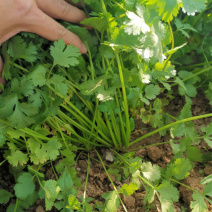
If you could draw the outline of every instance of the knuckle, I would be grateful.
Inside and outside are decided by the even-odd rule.
[[[15,0],[14,3],[14,10],[17,14],[17,10],[19,15],[19,16],[24,17],[25,17],[29,14],[30,14],[33,8],[34,4],[32,3],[35,3],[31,0],[25,1],[27,0]]]
[[[61,25],[58,25],[57,30],[57,35],[58,39],[64,38],[67,32],[65,28]]]

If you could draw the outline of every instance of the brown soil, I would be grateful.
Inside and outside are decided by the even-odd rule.
[[[113,190],[113,188],[102,166],[92,158],[97,158],[95,153],[91,151],[90,156],[91,160],[89,173],[89,177],[86,196],[96,198],[92,203],[93,204],[98,201],[104,201],[101,195],[106,192]],[[135,156],[138,156],[146,160],[158,165],[163,168],[169,163],[173,156],[171,145],[166,143],[161,145],[144,148],[140,148],[135,151]],[[212,174],[212,154],[211,156],[211,160],[205,164],[201,163],[195,163],[195,166],[188,177],[181,182],[194,189],[198,189],[201,193],[204,189],[200,183],[204,176]],[[145,212],[143,201],[145,194],[144,188],[143,187],[131,196],[125,197],[123,195],[122,199],[127,208],[128,212]],[[200,90],[198,96],[193,100],[194,104],[192,110],[194,115],[199,115],[208,113],[212,113],[212,106],[208,104],[208,100],[204,98],[204,96]],[[81,154],[77,163],[76,169],[82,182],[82,187],[78,192],[78,197],[83,195],[87,171],[88,159],[85,154]],[[2,166],[0,166],[0,188],[4,188],[13,193],[14,177],[9,174],[9,170],[6,163]],[[178,186],[180,194],[180,201],[175,204],[176,212],[180,212],[182,207],[189,209],[190,202],[192,201],[192,192],[183,186]],[[144,140],[143,140],[131,148],[135,148],[140,145],[143,146],[155,143],[161,143],[169,140],[171,136],[167,135],[161,138],[158,133]],[[173,115],[177,115],[185,101],[178,95],[168,106],[168,112]],[[135,131],[132,136],[132,140],[149,132],[150,130],[138,119],[136,123]],[[112,153],[106,149],[102,149],[98,151],[102,157],[105,164],[110,165],[112,164]],[[44,201],[38,200],[34,206],[30,208],[27,212],[45,212]],[[118,190],[124,183],[129,183],[129,179],[123,180],[121,181],[117,180],[115,176],[111,175],[111,178]],[[212,118],[208,118],[195,121],[195,126],[198,130],[200,126],[205,125],[211,122]],[[160,212],[161,210],[159,201],[156,198],[153,204],[154,209],[149,208],[148,212]],[[54,173],[50,167],[46,167],[46,178],[50,179],[54,179]],[[205,142],[201,142],[198,147],[203,153],[206,147],[209,149]],[[6,207],[4,205],[0,205],[0,212],[6,211]],[[212,206],[208,204],[208,212],[212,211]],[[120,205],[119,212],[124,211]],[[1,151],[0,156],[1,161],[3,160]],[[51,212],[57,211],[55,208]]]

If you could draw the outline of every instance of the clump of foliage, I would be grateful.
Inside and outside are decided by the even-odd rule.
[[[66,46],[61,39],[52,43],[33,34],[27,33],[21,33],[2,45],[2,53],[5,64],[3,74],[7,82],[0,97],[0,147],[4,149],[4,158],[12,167],[20,167],[16,177],[14,193],[17,198],[16,205],[10,205],[7,211],[26,209],[35,202],[38,198],[45,199],[46,210],[51,210],[54,205],[58,210],[81,211],[93,211],[89,204],[90,200],[83,197],[81,203],[77,198],[77,187],[81,186],[77,173],[73,168],[75,161],[75,155],[78,150],[90,151],[94,148],[105,147],[114,149],[119,159],[120,166],[124,166],[132,182],[128,185],[124,184],[118,192],[114,185],[114,191],[104,196],[106,204],[98,209],[102,211],[116,211],[121,201],[119,194],[131,195],[143,185],[146,190],[145,202],[151,204],[156,195],[161,203],[162,211],[174,211],[173,203],[179,201],[179,193],[175,185],[188,176],[194,162],[203,162],[204,158],[201,152],[192,145],[204,139],[211,148],[212,123],[202,128],[199,134],[195,129],[192,120],[212,116],[209,114],[193,117],[191,112],[192,98],[196,96],[198,88],[202,88],[207,98],[212,103],[211,65],[212,47],[206,48],[207,44],[212,42],[210,29],[212,24],[211,7],[211,0],[178,1],[152,0],[135,0],[103,1],[85,0],[89,17],[81,23],[93,27],[93,31],[65,22],[61,22],[65,27],[78,35],[88,47],[88,53],[84,57],[80,54],[77,48],[70,45]],[[138,158],[132,158],[133,154],[122,155],[117,152],[126,150],[134,144],[158,132],[164,136],[168,130],[172,136],[171,144],[175,155],[169,165],[163,170],[158,166]],[[204,194],[194,191],[191,207],[195,211],[207,211],[206,200],[211,203],[211,175],[201,182],[205,185]],[[185,98],[185,104],[178,116],[174,117],[166,113],[165,108],[174,96],[173,89],[177,85],[179,94]],[[134,118],[139,115],[144,123],[156,129],[134,141],[130,141],[130,136],[134,129]],[[44,180],[44,175],[41,170],[44,165],[60,158],[61,162],[56,167],[56,180]],[[12,195],[5,190],[0,190],[4,199],[0,199],[0,203],[6,203]],[[39,183],[39,190],[35,190],[35,183]],[[97,151],[100,161],[104,165]]]

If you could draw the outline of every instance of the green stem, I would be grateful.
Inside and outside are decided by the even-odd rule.
[[[104,164],[104,162],[103,162],[101,157],[96,149],[94,149],[99,159],[101,164],[102,164],[103,168],[104,169],[106,174],[107,174],[107,176],[111,183],[115,191],[118,193],[118,192],[115,186],[115,185],[112,180]],[[127,211],[123,203],[121,197],[120,199],[119,193],[118,195],[119,199],[126,212],[127,212]]]
[[[119,55],[118,54],[117,49],[115,53],[116,54],[116,58],[118,66],[119,72],[122,88],[123,98],[124,100],[123,105],[125,113],[126,119],[126,136],[125,145],[127,149],[129,147],[130,133],[131,135],[130,128],[131,130],[130,126],[129,115],[128,107],[128,103],[127,98],[125,85],[124,80],[123,74],[122,67]]]
[[[88,153],[88,162],[87,171],[85,185],[83,197],[83,211],[85,211],[85,203],[86,193],[88,181],[89,176],[90,162],[90,157]]]
[[[167,125],[151,132],[145,135],[140,137],[129,144],[129,146],[130,146],[144,139],[145,138],[146,138],[159,132],[172,127],[179,124],[195,120],[209,117],[212,117],[212,113],[208,114],[198,116],[192,117],[185,119],[177,121],[173,123]]]
[[[212,67],[211,67],[204,69],[200,71],[199,72],[192,75],[182,80],[182,81],[186,81],[190,79],[203,73],[212,69]],[[172,87],[178,84],[179,83],[174,83],[170,86]]]

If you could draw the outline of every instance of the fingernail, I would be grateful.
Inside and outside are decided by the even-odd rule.
[[[83,53],[86,53],[87,51],[87,49],[84,43],[83,42],[82,47]]]

